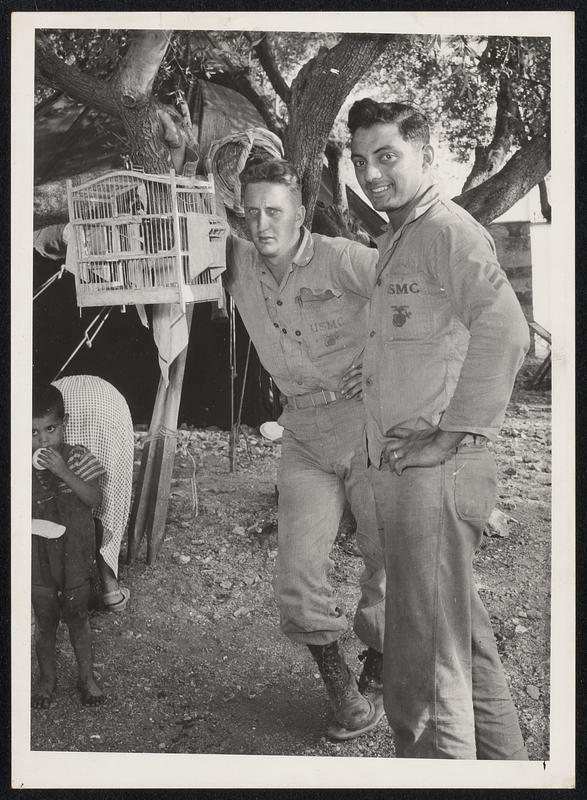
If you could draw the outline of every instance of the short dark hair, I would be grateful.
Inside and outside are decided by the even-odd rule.
[[[425,145],[430,143],[430,133],[429,124],[425,114],[413,106],[407,104],[394,102],[381,103],[369,98],[363,98],[352,105],[349,111],[348,120],[348,126],[352,136],[358,128],[369,128],[378,123],[395,123],[403,139],[411,142],[418,141]]]
[[[32,414],[34,418],[38,418],[46,416],[54,412],[58,418],[63,420],[65,415],[64,400],[61,392],[54,386],[50,384],[39,384],[33,386],[33,391]]]
[[[283,159],[270,159],[259,162],[249,164],[239,176],[243,197],[246,187],[251,184],[264,183],[273,183],[285,185],[291,192],[295,196],[297,201],[301,204],[302,198],[300,177],[294,166],[289,162]]]

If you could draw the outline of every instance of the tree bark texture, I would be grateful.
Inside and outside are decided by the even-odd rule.
[[[33,225],[35,230],[54,224],[67,222],[69,218],[67,200],[66,179],[47,181],[34,186],[33,207]],[[81,173],[77,177],[80,183],[94,179],[111,170],[100,168]]]
[[[168,172],[173,165],[168,143],[163,139],[163,129],[159,113],[158,105],[154,100],[147,104],[134,108],[128,109],[120,102],[119,107],[119,114],[123,122],[129,143],[129,154],[133,164],[140,165],[149,173],[161,173]],[[178,147],[179,141],[174,137],[174,142]]]
[[[532,140],[515,153],[502,169],[482,184],[454,198],[454,201],[466,209],[481,225],[487,225],[510,208],[520,199],[526,195],[530,189],[544,179],[550,170],[550,138],[540,137]]]
[[[81,103],[90,105],[107,113],[116,114],[117,110],[115,101],[109,84],[108,84],[80,71],[77,67],[67,64],[54,53],[51,45],[43,35],[39,34],[36,40],[35,69],[38,77],[45,83]]]
[[[345,184],[341,174],[340,165],[343,156],[344,148],[342,142],[329,139],[326,145],[325,153],[332,182],[333,203],[343,215],[348,214],[348,204]]]
[[[322,50],[318,55],[303,66],[292,83],[289,107],[289,123],[284,143],[285,155],[296,167],[301,175],[303,200],[306,207],[306,225],[311,225],[319,190],[325,147],[337,115],[346,97],[365,72],[386,49],[393,44],[394,38],[375,35],[345,34],[336,46],[328,50]]]
[[[50,44],[41,34],[37,40],[37,70],[41,79],[77,101],[121,118],[129,143],[129,155],[134,164],[143,166],[147,172],[158,173],[167,172],[173,166],[179,173],[185,160],[186,151],[195,152],[196,144],[191,124],[175,108],[158,102],[152,95],[152,88],[171,36],[171,31],[136,31],[118,70],[108,83],[96,79],[65,63],[52,52]]]
[[[117,114],[122,119],[129,142],[129,153],[132,162],[142,166],[147,172],[156,173],[167,172],[172,166],[179,170],[183,164],[185,149],[185,132],[181,130],[183,121],[179,113],[157,102],[152,93],[154,82],[171,37],[171,30],[136,31],[115,75],[110,82],[115,101]]]
[[[111,82],[114,93],[118,95],[125,106],[131,108],[148,104],[152,96],[152,89],[160,66],[170,41],[172,31],[158,30],[138,31],[134,33],[123,59],[116,73]]]
[[[473,167],[463,186],[463,193],[482,183],[499,171],[504,164],[520,130],[521,123],[519,110],[516,100],[512,80],[502,74],[496,100],[497,104],[496,120],[492,140],[487,146],[480,145],[475,148],[475,158]]]

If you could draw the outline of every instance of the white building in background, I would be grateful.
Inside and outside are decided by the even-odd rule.
[[[547,330],[552,331],[550,280],[551,281],[551,269],[555,268],[553,256],[552,225],[545,220],[541,212],[540,205],[539,190],[537,185],[525,196],[495,222],[526,221],[530,223],[531,262],[532,270],[532,289],[533,311],[534,320]],[[535,345],[537,355],[547,354],[547,345],[536,336]],[[549,190],[550,176],[546,177],[547,192]]]
[[[524,197],[495,222],[523,221],[530,221],[532,273],[532,283],[534,320],[548,330],[551,331],[551,315],[549,281],[550,270],[553,269],[551,224],[546,222],[541,212],[540,205],[539,190],[537,185]],[[546,182],[548,192],[550,180],[547,175]]]

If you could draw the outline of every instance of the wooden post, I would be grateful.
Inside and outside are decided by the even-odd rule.
[[[136,487],[128,525],[127,563],[131,563],[137,554],[144,536],[148,518],[152,518],[152,512],[149,508],[150,490],[155,461],[155,449],[156,437],[161,427],[166,394],[166,389],[162,376],[160,378],[147,439],[144,444]]]
[[[144,446],[134,500],[129,523],[129,537],[127,555],[127,562],[131,563],[138,551],[145,534],[147,535],[147,563],[151,564],[156,557],[163,539],[167,513],[176,446],[177,424],[187,353],[187,346],[170,365],[168,386],[160,379],[147,441]],[[186,317],[189,334],[194,306],[190,303],[186,309]]]
[[[163,436],[157,442],[157,450],[158,454],[157,463],[159,467],[156,484],[153,488],[155,499],[151,525],[148,531],[147,546],[147,563],[151,564],[155,559],[160,548],[164,536],[177,440],[177,424],[187,353],[187,345],[170,366],[169,384],[166,396],[163,423]],[[186,311],[188,318],[188,326],[191,321],[191,311],[194,307],[190,305]]]

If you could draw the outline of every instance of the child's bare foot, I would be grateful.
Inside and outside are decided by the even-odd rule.
[[[104,694],[96,682],[92,678],[88,682],[78,685],[81,697],[81,701],[84,706],[97,706],[103,704],[106,698]]]
[[[50,707],[55,686],[43,681],[39,681],[38,685],[31,698],[31,704],[32,708],[43,709],[47,709]]]

